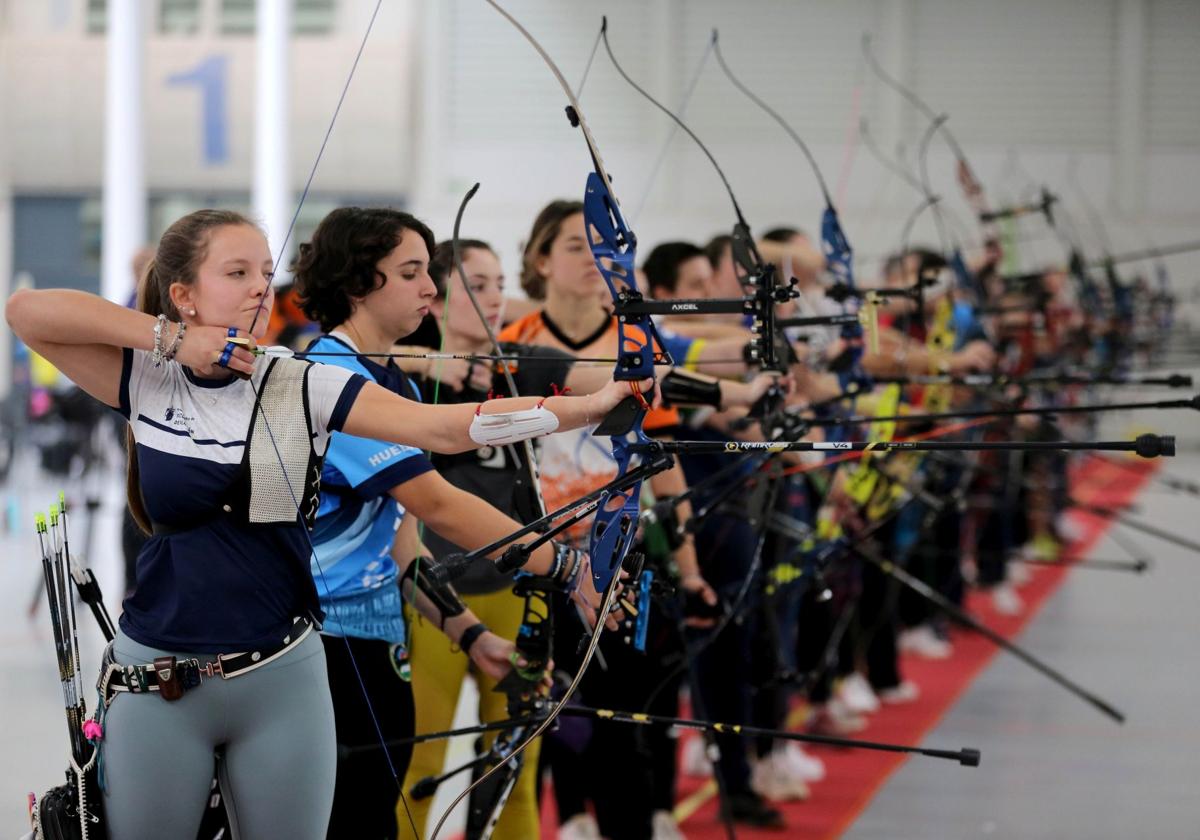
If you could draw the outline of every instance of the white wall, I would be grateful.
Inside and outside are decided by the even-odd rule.
[[[829,3],[616,0],[605,4],[614,49],[626,70],[673,108],[680,100],[714,25],[720,27],[724,56],[747,85],[783,113],[810,145],[833,189],[846,177],[842,214],[853,243],[864,258],[891,250],[919,196],[883,169],[852,136],[861,116],[890,153],[902,141],[912,155],[926,121],[862,67],[860,34],[871,31],[880,60],[944,113],[995,203],[1027,197],[1036,182],[1060,193],[1088,248],[1098,254],[1100,236],[1082,202],[1096,205],[1115,250],[1196,237],[1200,230],[1200,4],[1184,2],[1083,2],[1079,0],[890,0]],[[588,164],[584,142],[562,116],[563,97],[538,57],[501,18],[475,0],[454,0],[435,12],[444,59],[438,66],[445,107],[422,116],[435,122],[441,145],[419,209],[444,228],[461,193],[476,179],[484,183],[464,228],[500,245],[515,273],[517,246],[539,206],[551,197],[579,195]],[[759,230],[782,223],[816,227],[821,197],[798,151],[775,125],[732,88],[710,57],[686,117],[726,170],[750,223]],[[671,125],[621,81],[600,48],[582,102],[624,206],[630,212],[642,204],[645,181]],[[730,226],[732,214],[716,175],[690,141],[677,134],[642,217],[633,220],[645,248],[667,236],[701,240]],[[575,84],[582,74],[602,10],[591,4],[537,0],[515,9]],[[970,224],[946,145],[935,140],[930,156],[930,176],[950,211]],[[1063,250],[1036,219],[1022,224],[1025,262],[1058,258]],[[1116,136],[1133,105],[1144,115],[1134,161],[1121,157]],[[1144,21],[1140,68],[1127,68],[1128,16]],[[1172,259],[1176,284],[1195,284],[1200,255]],[[1132,104],[1118,97],[1118,82],[1136,69],[1146,83]],[[1126,170],[1135,174],[1136,200],[1129,204],[1115,185]],[[916,235],[932,242],[935,230],[927,217]]]
[[[995,202],[1025,196],[1036,182],[1060,192],[1088,247],[1098,254],[1100,236],[1083,208],[1076,180],[1102,216],[1115,250],[1196,237],[1200,229],[1200,5],[1192,0],[747,0],[738,4],[713,0],[514,0],[509,4],[577,85],[604,11],[609,15],[612,43],[626,69],[672,107],[678,104],[714,25],[720,27],[725,56],[744,81],[785,115],[807,141],[841,200],[844,222],[869,278],[869,258],[893,249],[918,196],[873,160],[853,134],[863,116],[888,152],[902,142],[911,156],[926,121],[864,70],[859,51],[861,33],[871,31],[881,61],[945,113]],[[483,0],[386,1],[314,183],[317,192],[409,198],[410,206],[446,236],[460,196],[476,180],[483,182],[463,230],[494,242],[515,276],[517,248],[537,210],[550,198],[580,195],[589,164],[584,143],[563,117],[564,98],[537,55]],[[83,32],[84,0],[31,3],[0,3],[0,82],[13,192],[94,191],[99,187],[103,51],[100,38]],[[146,55],[148,177],[150,190],[250,191],[253,42],[214,34],[215,0],[204,0],[208,27],[200,36],[150,36]],[[752,226],[759,230],[782,223],[816,227],[820,197],[799,153],[775,125],[730,87],[710,57],[686,116],[726,170]],[[374,3],[344,0],[334,36],[294,38],[290,158],[294,187],[302,187]],[[627,212],[642,206],[646,181],[671,125],[620,81],[601,49],[583,94],[584,107]],[[667,236],[703,240],[730,227],[731,211],[716,176],[697,150],[679,133],[635,223],[644,251]],[[197,89],[167,86],[165,79],[214,54],[230,61],[230,159],[217,167],[203,163]],[[952,213],[969,223],[946,145],[935,140],[928,162],[935,187]],[[1025,263],[1060,257],[1061,248],[1035,219],[1023,224]],[[1197,288],[1200,255],[1172,259],[1175,282]],[[917,239],[933,240],[928,218],[917,228]]]

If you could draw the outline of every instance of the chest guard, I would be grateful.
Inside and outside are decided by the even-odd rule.
[[[306,384],[311,364],[293,359],[276,358],[271,360],[262,381],[246,438],[245,450],[239,475],[232,486],[230,506],[235,517],[248,524],[284,524],[296,522],[298,508],[301,519],[309,529],[314,525],[319,505],[320,483],[323,458],[315,449]]]

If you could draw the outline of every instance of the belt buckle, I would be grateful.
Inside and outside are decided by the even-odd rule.
[[[198,666],[199,672],[208,678],[213,678],[219,675],[223,680],[231,678],[225,673],[223,665],[223,659],[228,656],[234,656],[229,654],[220,654],[214,660]]]

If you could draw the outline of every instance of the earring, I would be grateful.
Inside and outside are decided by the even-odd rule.
[[[194,309],[189,309],[188,312],[189,315],[194,317],[196,314],[196,310]]]

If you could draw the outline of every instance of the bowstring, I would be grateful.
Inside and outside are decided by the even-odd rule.
[[[282,471],[304,536],[309,548],[311,558],[317,569],[331,607],[330,619],[334,617],[332,592],[307,525],[304,521],[302,511],[276,439],[261,402],[259,390],[254,386],[253,380],[249,378],[248,383],[255,396],[255,402]],[[420,836],[387,742],[360,669],[351,647],[349,637],[342,635],[345,648],[367,707],[368,714],[372,723],[410,825],[415,836]],[[339,629],[345,625],[337,618]]]
[[[381,7],[383,0],[377,0],[317,154],[308,175],[298,203],[273,264],[278,265],[283,258],[337,120]],[[343,641],[373,725],[414,835],[419,836],[411,810],[382,731],[382,727],[376,714],[348,637],[343,635]],[[332,607],[331,590],[319,559],[307,525],[303,520],[302,512],[276,440],[251,377],[248,381],[261,417],[284,475],[304,536]],[[271,278],[267,279],[267,288],[257,306],[247,335],[252,336],[270,294]]]
[[[643,192],[634,211],[629,216],[632,225],[635,220],[640,220],[651,195],[653,188],[671,145],[679,130],[679,126],[673,122],[669,131],[664,140],[647,179]],[[709,56],[713,49],[713,42],[709,41],[698,62],[676,112],[682,117],[686,114],[686,110],[698,85]]]
[[[601,37],[598,32],[590,52],[588,60],[578,86],[575,92],[575,96],[577,100],[582,100],[583,90],[587,81],[596,55],[599,48]]]
[[[318,167],[327,146],[337,119],[356,71],[383,1],[377,0],[376,4],[344,85],[315,160],[306,180],[302,193],[273,264],[277,267],[286,253],[287,247],[307,197]],[[265,294],[256,309],[248,334],[252,334],[257,321],[263,310],[263,302],[267,299]],[[268,288],[272,281],[268,280]]]

